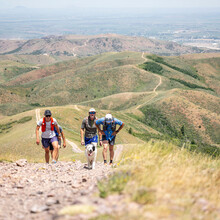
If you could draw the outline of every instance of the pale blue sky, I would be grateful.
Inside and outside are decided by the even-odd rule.
[[[220,7],[220,0],[163,0],[0,0],[0,9],[7,8],[13,8],[17,6],[24,6],[30,8],[60,8],[79,7],[102,8],[216,8]]]

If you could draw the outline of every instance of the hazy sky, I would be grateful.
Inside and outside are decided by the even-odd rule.
[[[79,7],[83,7],[106,8],[161,8],[215,8],[220,7],[220,0],[0,0],[0,8],[13,8],[17,6],[24,6],[30,8],[58,8]]]

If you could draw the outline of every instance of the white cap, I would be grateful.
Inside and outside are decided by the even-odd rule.
[[[113,120],[113,118],[111,114],[106,114],[105,118],[106,122],[112,122]]]
[[[97,111],[93,108],[91,108],[90,107],[89,112],[95,112]]]

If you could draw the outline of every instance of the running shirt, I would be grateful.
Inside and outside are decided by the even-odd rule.
[[[46,124],[46,129],[44,133],[43,131],[41,137],[44,138],[53,138],[55,135],[56,137],[56,135],[55,131],[51,131],[51,121],[47,122],[45,120]],[[43,122],[43,118],[41,118],[37,123],[38,126],[41,126]],[[58,125],[58,124],[55,118],[53,118],[54,124],[54,125]]]
[[[113,131],[112,128],[112,123],[108,124],[105,125],[107,125],[106,127],[106,131],[104,131],[106,136],[107,141],[108,140],[112,140],[114,136],[112,136]],[[96,124],[99,125],[103,125],[105,120],[104,116],[103,118],[100,119],[96,121]],[[116,118],[114,118],[114,121],[116,125],[118,124],[120,126],[124,123]]]
[[[90,117],[87,117],[83,119],[81,127],[83,129],[85,129],[85,137],[88,138],[92,138],[97,135],[97,127],[95,125],[96,118],[95,120],[91,120]],[[88,124],[87,122],[88,119]]]

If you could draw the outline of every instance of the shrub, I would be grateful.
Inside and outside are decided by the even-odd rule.
[[[145,62],[145,63],[140,65],[141,68],[147,71],[148,71],[162,75],[162,71],[163,69],[159,64],[152,62]]]
[[[147,56],[147,58],[148,58],[155,61],[156,62],[163,64],[175,70],[183,73],[192,77],[196,79],[200,79],[200,78],[197,74],[192,72],[178,67],[170,64],[165,61],[164,60],[162,57],[159,57],[155,55],[150,55],[152,56]]]
[[[200,85],[190,83],[180,79],[171,78],[169,79],[180,83],[190,88],[194,89],[198,88],[199,89],[203,89],[211,91],[215,92],[214,91],[214,90],[210,88],[202,87],[204,86],[198,86]]]

